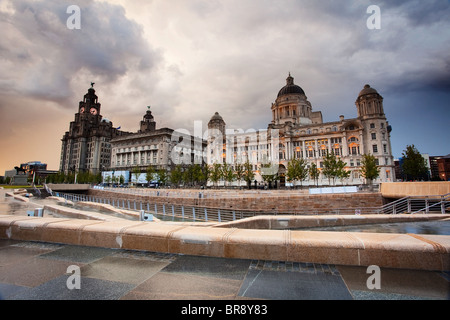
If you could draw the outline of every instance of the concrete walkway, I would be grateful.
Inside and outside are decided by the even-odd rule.
[[[341,266],[337,265],[278,261],[232,259],[136,251],[10,240],[0,240],[0,294],[3,300],[116,300],[120,299],[211,300],[240,300],[244,299],[297,300],[374,300],[433,299],[450,300],[450,272],[439,272],[380,268],[381,289],[370,290],[367,286],[369,275],[366,267]],[[69,290],[67,283],[75,285],[74,274],[67,269],[71,267],[80,270],[80,289]]]

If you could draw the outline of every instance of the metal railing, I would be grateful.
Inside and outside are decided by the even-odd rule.
[[[439,212],[445,214],[447,210],[450,206],[450,192],[449,194],[432,196],[416,197],[408,197],[402,198],[384,205],[380,208],[378,213],[391,214],[409,213],[411,214],[422,213]]]
[[[115,198],[105,197],[100,197],[91,195],[62,193],[54,192],[55,195],[74,202],[90,202],[110,205],[118,209],[134,211],[142,211],[145,213],[152,214],[164,220],[199,221],[207,222],[214,221],[221,222],[234,221],[246,218],[263,215],[343,215],[376,214],[394,214],[409,213],[413,214],[422,213],[439,212],[443,214],[450,208],[450,193],[443,196],[423,197],[406,197],[379,207],[349,208],[311,209],[310,208],[290,210],[258,210],[209,207],[193,205],[184,205],[161,202],[149,202],[144,200],[121,198],[119,194]]]

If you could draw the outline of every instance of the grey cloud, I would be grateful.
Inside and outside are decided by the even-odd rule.
[[[3,57],[6,61],[0,62],[0,67],[10,72],[0,75],[0,83],[8,81],[15,86],[8,86],[8,93],[14,87],[17,93],[28,95],[40,99],[46,98],[56,101],[63,101],[71,96],[71,79],[82,71],[89,73],[96,79],[101,79],[103,83],[111,83],[132,70],[151,71],[157,61],[161,58],[148,44],[143,38],[143,29],[125,16],[125,11],[122,7],[102,2],[78,1],[81,11],[81,30],[68,30],[65,23],[70,15],[65,12],[72,1],[63,1],[49,0],[43,1],[13,0],[14,14],[0,11],[2,31],[12,36],[0,38],[0,49]],[[0,93],[5,89],[0,88]]]

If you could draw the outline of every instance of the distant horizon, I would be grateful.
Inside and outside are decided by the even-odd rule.
[[[122,130],[136,132],[147,107],[151,106],[158,128],[191,129],[195,121],[201,121],[205,129],[214,112],[220,112],[229,128],[266,129],[272,118],[270,108],[290,72],[306,94],[314,111],[322,111],[324,122],[338,121],[340,115],[350,118],[357,118],[355,100],[366,83],[383,95],[385,116],[392,127],[391,141],[394,158],[399,158],[408,145],[414,144],[420,152],[432,156],[449,155],[450,116],[450,2],[435,0],[425,2],[417,0],[401,1],[336,1],[204,0],[139,1],[113,0],[79,0],[75,6],[70,0],[3,0],[0,4],[1,51],[0,70],[0,174],[30,160],[48,163],[48,170],[58,170],[62,138],[78,109],[78,104],[93,82],[102,107],[101,114]]]

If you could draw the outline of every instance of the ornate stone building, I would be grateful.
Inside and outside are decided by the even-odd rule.
[[[206,142],[201,139],[167,128],[156,129],[156,123],[149,107],[140,124],[140,128],[138,132],[124,136],[119,136],[111,140],[111,169],[117,171],[130,171],[137,166],[143,173],[148,166],[158,170],[170,170],[176,165],[203,164],[203,151],[206,146]]]
[[[102,171],[110,167],[111,149],[110,140],[115,137],[128,134],[113,127],[113,124],[107,119],[102,117],[100,113],[101,107],[92,84],[87,93],[79,104],[78,111],[75,115],[75,120],[70,123],[69,131],[66,132],[62,139],[62,144],[60,160],[60,171],[65,173],[89,171],[95,173]]]
[[[351,172],[350,178],[344,183],[354,185],[366,183],[360,175],[361,162],[363,154],[371,154],[375,156],[380,169],[380,175],[378,182],[395,181],[394,163],[391,148],[390,135],[391,129],[385,115],[383,105],[383,97],[374,89],[367,85],[359,93],[356,100],[357,118],[347,119],[341,116],[339,120],[324,123],[322,113],[314,110],[303,89],[294,83],[294,78],[289,74],[285,86],[281,88],[275,101],[271,106],[272,120],[267,129],[247,133],[241,132],[227,133],[223,139],[223,145],[212,137],[208,141],[208,163],[225,162],[232,164],[249,160],[253,165],[257,180],[262,181],[259,171],[262,163],[277,163],[281,182],[284,183],[284,176],[290,160],[296,158],[302,158],[306,160],[309,166],[314,162],[320,170],[323,166],[323,157],[329,152],[333,152],[347,164],[346,170]],[[209,122],[209,128],[225,133],[225,123],[217,112]],[[330,182],[321,175],[318,182],[322,185],[326,185]],[[306,180],[303,185],[313,184],[313,181]]]

